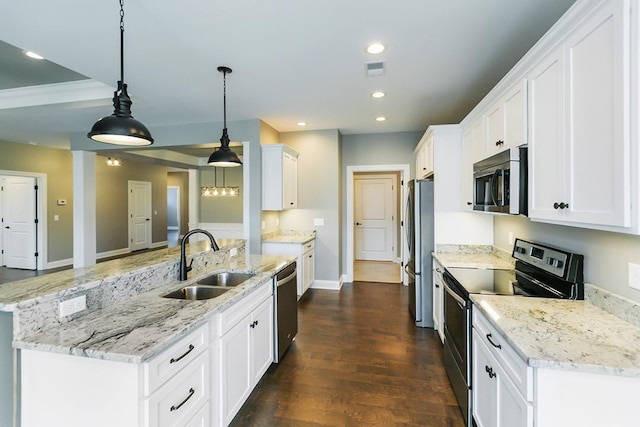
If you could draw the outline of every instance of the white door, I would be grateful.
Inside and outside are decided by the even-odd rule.
[[[37,222],[36,201],[37,195],[36,178],[30,177],[6,177],[3,194],[3,235],[4,263],[7,267],[33,270],[37,269]]]
[[[151,213],[151,182],[133,181],[129,181],[128,189],[129,193],[129,249],[132,251],[151,248],[151,232],[152,228]]]
[[[396,199],[396,175],[387,174],[385,175],[362,175],[354,178],[355,253],[358,260],[395,261],[395,253],[396,237],[395,233]]]

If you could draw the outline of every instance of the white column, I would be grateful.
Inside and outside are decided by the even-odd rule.
[[[96,185],[95,160],[96,156],[95,152],[79,151],[72,151],[73,171],[73,268],[79,268],[96,264]]]
[[[189,185],[189,197],[188,201],[189,205],[188,222],[188,226],[189,230],[196,228],[199,228],[199,217],[200,195],[200,175],[199,170],[193,169],[188,169]]]

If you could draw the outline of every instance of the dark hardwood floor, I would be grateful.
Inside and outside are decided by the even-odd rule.
[[[299,332],[294,343],[279,365],[272,365],[234,420],[232,426],[432,426],[464,427],[463,419],[443,367],[441,342],[433,329],[415,328],[408,312],[406,288],[399,284],[357,282],[345,284],[340,292],[310,289],[299,302]]]

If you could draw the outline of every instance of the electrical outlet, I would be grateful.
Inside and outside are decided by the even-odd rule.
[[[68,316],[76,313],[86,309],[86,295],[82,295],[75,298],[70,299],[59,303],[59,316],[60,318]]]
[[[236,256],[238,251],[237,248],[231,248],[229,252],[229,256],[232,257]]]
[[[266,229],[266,221],[261,221],[261,228],[262,230]]]
[[[630,263],[628,264],[629,274],[629,286],[637,290],[640,290],[640,264]]]
[[[324,226],[324,218],[314,218],[313,221],[313,225],[316,226]]]
[[[509,232],[508,235],[508,243],[511,245],[513,245],[514,241],[514,237],[513,232]]]

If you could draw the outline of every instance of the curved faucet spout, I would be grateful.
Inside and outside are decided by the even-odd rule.
[[[181,242],[180,253],[179,276],[179,280],[182,281],[187,280],[187,273],[192,269],[191,265],[187,266],[186,257],[186,244],[190,236],[194,234],[200,233],[205,235],[209,238],[211,245],[212,250],[215,251],[220,250],[214,238],[208,231],[201,229],[193,229],[186,233],[183,238]]]

